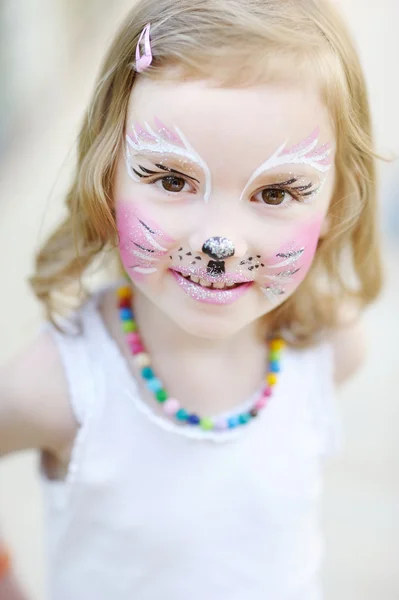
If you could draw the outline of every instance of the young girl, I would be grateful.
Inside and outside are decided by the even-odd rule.
[[[190,0],[138,0],[109,50],[81,131],[76,175],[67,198],[67,216],[39,253],[32,287],[48,313],[48,324],[33,345],[4,370],[1,380],[0,453],[31,447],[41,448],[47,507],[51,600],[116,600],[139,599],[320,600],[323,543],[319,527],[323,461],[339,449],[339,427],[334,411],[333,388],[360,365],[364,347],[357,318],[362,308],[378,296],[381,276],[377,243],[374,158],[365,85],[359,62],[343,23],[327,0],[204,0],[198,5]],[[100,255],[119,255],[127,278],[85,299],[75,285]],[[78,298],[80,306],[65,319],[65,302]]]

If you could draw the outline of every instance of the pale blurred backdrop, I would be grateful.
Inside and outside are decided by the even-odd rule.
[[[41,240],[62,214],[62,196],[74,163],[74,145],[79,125],[100,62],[115,29],[134,0],[0,0],[0,269],[1,275],[0,360],[4,361],[32,337],[40,324],[40,311],[27,286],[26,279],[32,268],[33,255]],[[399,163],[380,164],[381,211],[387,284],[381,301],[368,312],[365,319],[369,342],[369,354],[366,366],[338,395],[338,405],[344,428],[345,452],[327,468],[324,508],[328,548],[325,575],[327,600],[399,600],[399,438],[397,434],[399,418],[398,308],[399,286]],[[399,34],[399,0],[338,0],[356,38],[368,80],[378,149],[384,155],[399,156]],[[2,461],[0,468],[0,524],[14,553],[18,573],[32,600],[47,600],[44,591],[44,560],[42,526],[42,501],[36,473],[37,459],[31,452]]]

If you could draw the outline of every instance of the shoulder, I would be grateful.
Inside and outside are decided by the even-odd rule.
[[[73,440],[78,427],[70,406],[68,388],[61,360],[53,337],[49,331],[44,331],[36,339],[8,364],[1,368],[0,385],[0,454],[31,448],[44,449],[56,454],[61,453]]]
[[[339,385],[343,383],[359,370],[365,361],[367,350],[367,342],[363,324],[360,312],[355,305],[347,304],[341,307],[337,325],[330,335],[330,342],[333,350],[334,376],[335,382]]]

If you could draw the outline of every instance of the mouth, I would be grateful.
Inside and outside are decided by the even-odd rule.
[[[254,282],[248,280],[241,282],[234,281],[226,277],[213,281],[192,275],[185,275],[178,271],[171,269],[172,274],[179,285],[183,290],[187,294],[197,301],[212,304],[230,304],[234,302],[244,294],[252,286]]]

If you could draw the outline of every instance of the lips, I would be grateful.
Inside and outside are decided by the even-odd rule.
[[[194,283],[198,283],[204,287],[216,288],[219,289],[230,288],[242,283],[249,283],[253,282],[253,279],[238,274],[230,273],[232,274],[225,273],[222,275],[209,276],[209,275],[206,269],[193,269],[182,267],[177,268],[172,268],[171,270],[176,272]]]
[[[247,292],[252,285],[254,281],[234,282],[226,276],[217,280],[204,279],[191,275],[184,275],[178,271],[172,269],[171,272],[181,289],[187,294],[197,301],[209,304],[215,304],[222,305],[231,304],[237,300]]]

